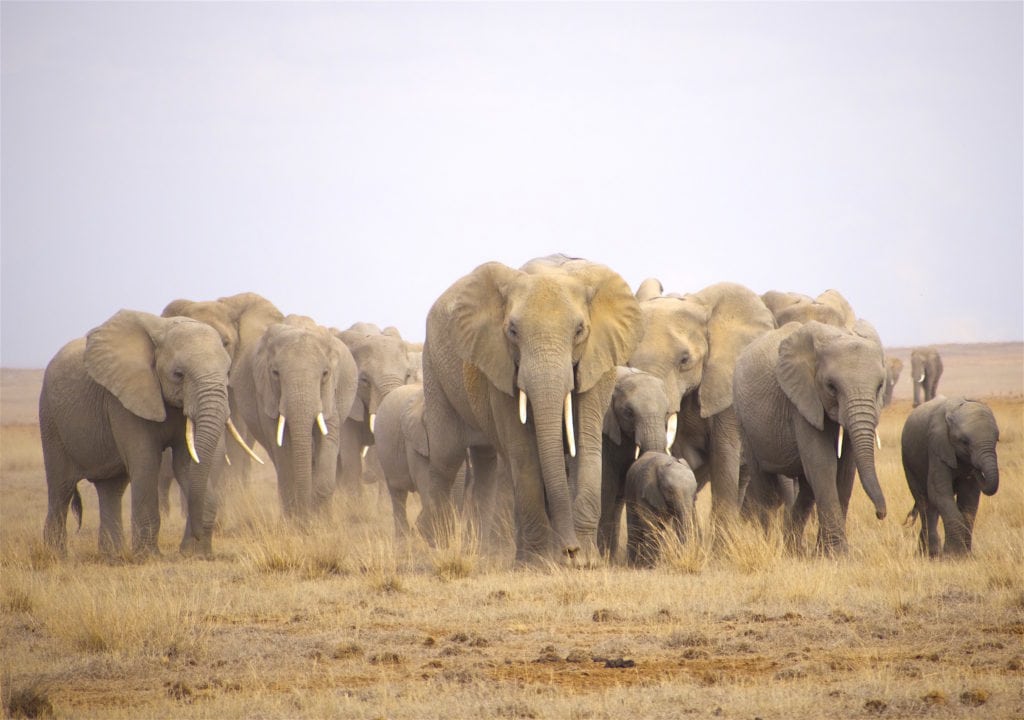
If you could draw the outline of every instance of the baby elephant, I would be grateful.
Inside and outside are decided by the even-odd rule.
[[[670,529],[681,542],[685,542],[694,532],[696,525],[695,497],[697,490],[697,483],[693,472],[687,462],[662,452],[649,451],[644,453],[631,467],[626,476],[625,497],[627,512],[627,562],[631,565],[653,565],[658,553],[657,532],[662,529]]]
[[[999,432],[995,418],[989,407],[982,402],[957,398],[939,397],[924,403],[913,410],[906,420],[902,434],[902,458],[907,481],[916,504],[907,517],[908,525],[921,515],[920,548],[933,557],[941,553],[937,531],[938,518],[942,517],[945,535],[945,552],[951,554],[968,554],[971,549],[973,525],[981,493],[992,495],[998,490],[999,478],[996,450]]]

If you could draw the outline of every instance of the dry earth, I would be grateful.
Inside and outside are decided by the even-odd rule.
[[[47,499],[34,413],[41,371],[3,369],[0,385],[0,684],[5,712],[30,716],[127,718],[150,717],[556,718],[821,717],[1021,718],[1024,710],[1024,346],[1018,344],[939,347],[946,365],[940,392],[989,398],[1003,431],[999,447],[1002,478],[998,495],[982,499],[972,560],[930,562],[914,553],[916,530],[900,525],[910,502],[898,456],[898,435],[910,406],[910,381],[906,370],[880,426],[883,448],[876,459],[891,513],[877,522],[862,490],[855,490],[849,522],[851,554],[840,560],[787,556],[777,539],[745,527],[716,546],[672,547],[654,570],[513,568],[508,553],[485,555],[458,535],[448,547],[433,551],[417,540],[401,549],[392,543],[390,508],[370,487],[357,499],[336,499],[333,522],[301,534],[279,524],[273,478],[266,471],[232,497],[211,561],[184,560],[175,553],[183,523],[175,507],[161,531],[162,557],[141,562],[105,563],[96,552],[98,514],[94,491],[81,484],[86,516],[80,533],[72,534],[68,560],[55,560],[40,544]]]

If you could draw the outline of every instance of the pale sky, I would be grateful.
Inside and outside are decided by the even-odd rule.
[[[0,366],[42,368],[59,348],[125,307],[158,313],[173,298],[204,300],[251,289],[282,308],[343,329],[357,320],[397,326],[406,338],[420,341],[430,303],[454,281],[488,259],[516,267],[533,257],[560,251],[610,265],[634,287],[656,275],[669,291],[691,292],[721,280],[812,295],[837,287],[890,345],[1019,340],[1024,336],[1024,9],[1023,3],[370,3],[17,3],[0,3],[0,163]]]

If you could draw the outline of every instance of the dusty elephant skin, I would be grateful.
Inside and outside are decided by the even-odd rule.
[[[434,304],[428,314],[423,359],[425,409],[430,447],[431,486],[426,494],[427,527],[437,527],[449,510],[452,481],[469,446],[477,489],[493,493],[494,451],[500,454],[515,485],[518,560],[547,556],[550,545],[549,527],[559,556],[570,560],[581,551],[596,556],[596,530],[600,511],[601,429],[615,380],[615,366],[625,363],[638,341],[643,326],[638,304],[625,281],[611,269],[583,260],[555,256],[532,261],[518,271],[496,262],[484,264],[452,285]],[[567,474],[566,449],[571,457]]]
[[[999,471],[996,448],[999,437],[999,429],[991,409],[985,403],[960,398],[936,398],[915,408],[907,419],[901,437],[903,467],[915,504],[907,520],[911,522],[920,515],[922,523],[919,539],[921,550],[934,557],[944,552],[951,555],[963,555],[971,552],[973,529],[981,494],[994,495],[999,485]],[[938,520],[941,516],[946,541],[941,548],[938,533]]]
[[[388,394],[380,404],[376,424],[377,446],[392,504],[396,538],[403,539],[408,536],[410,530],[407,518],[406,502],[409,492],[419,492],[429,484],[429,457],[426,428],[423,422],[424,403],[422,384],[412,384],[399,387]]]
[[[255,347],[243,357],[231,381],[239,399],[241,414],[259,442],[268,452],[275,467],[282,509],[286,517],[307,521],[313,510],[325,510],[334,490],[341,422],[348,414],[356,394],[357,372],[355,361],[346,346],[325,328],[303,316],[288,316],[284,322],[269,326]]]
[[[941,357],[936,348],[932,347],[914,348],[911,354],[911,367],[913,387],[913,406],[916,407],[923,403],[936,398],[938,383],[943,371],[943,366]]]
[[[220,443],[228,418],[228,372],[230,360],[218,334],[206,324],[183,318],[162,318],[146,313],[122,310],[82,339],[72,341],[57,353],[45,371],[39,406],[39,418],[49,496],[44,538],[48,545],[63,554],[66,550],[66,525],[69,503],[80,512],[77,484],[82,477],[94,482],[100,502],[100,551],[112,557],[122,553],[121,497],[131,484],[132,549],[135,554],[156,553],[160,519],[157,490],[157,479],[163,450],[171,447],[177,476],[187,478],[188,521],[181,551],[211,553],[211,525],[202,521],[208,477],[222,451]]]
[[[646,452],[628,469],[624,492],[627,514],[627,563],[634,566],[651,566],[656,562],[658,551],[658,530],[667,529],[681,542],[687,542],[696,532],[696,506],[697,482],[693,472],[685,460],[675,458],[664,452]]]
[[[800,547],[804,526],[812,508],[817,505],[819,525],[818,545],[829,554],[847,551],[845,523],[855,472],[859,473],[863,487],[871,499],[878,518],[886,516],[886,504],[875,470],[874,452],[885,377],[881,345],[872,326],[859,320],[854,332],[813,321],[805,324],[791,323],[754,341],[739,357],[734,380],[735,408],[741,425],[745,457],[750,473],[750,513],[763,513],[756,503],[787,496],[785,488],[779,488],[779,475],[797,479],[797,497],[786,513],[787,539],[796,550]]]

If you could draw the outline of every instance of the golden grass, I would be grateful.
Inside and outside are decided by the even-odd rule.
[[[848,523],[850,554],[838,559],[787,554],[777,525],[768,535],[747,524],[683,544],[664,536],[655,568],[512,566],[506,554],[488,554],[466,522],[457,520],[433,549],[417,536],[396,544],[389,503],[368,487],[357,500],[336,498],[331,516],[301,531],[278,517],[276,489],[267,470],[233,493],[219,529],[212,560],[185,560],[176,553],[183,524],[176,507],[160,529],[160,557],[137,563],[108,563],[96,552],[98,517],[95,493],[87,483],[80,485],[86,512],[81,533],[70,532],[68,560],[57,560],[40,543],[46,496],[42,471],[31,430],[4,431],[0,505],[0,659],[5,711],[64,717],[372,718],[491,717],[503,718],[734,717],[1024,717],[1024,400],[1003,397],[990,402],[1003,431],[999,449],[1002,479],[998,495],[982,498],[971,559],[930,561],[916,553],[917,529],[901,524],[912,503],[899,460],[899,434],[910,404],[898,402],[883,413],[878,468],[890,515],[878,522],[862,489],[855,488]],[[697,500],[702,528],[708,528],[709,495]]]

